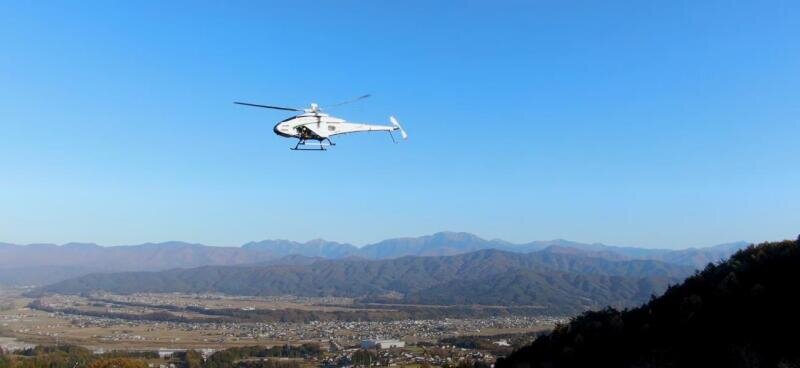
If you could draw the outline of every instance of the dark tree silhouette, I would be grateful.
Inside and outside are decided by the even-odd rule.
[[[663,295],[638,308],[620,311],[611,308],[582,314],[567,324],[559,326],[552,332],[497,362],[497,368],[572,367],[595,366],[618,367],[800,367],[800,347],[797,343],[796,333],[800,327],[800,301],[797,283],[800,277],[800,240],[760,244],[740,251],[719,264],[711,264],[679,285],[670,287]]]

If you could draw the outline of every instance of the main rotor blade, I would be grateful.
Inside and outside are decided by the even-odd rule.
[[[363,99],[367,98],[371,96],[371,94],[366,94],[364,95],[363,95],[354,99],[342,102],[332,105],[331,105],[326,108],[330,108],[339,106],[351,103],[356,102]]]
[[[244,105],[249,106],[265,108],[281,110],[292,111],[303,111],[303,110],[292,108],[265,105],[255,104],[243,102],[233,102],[236,104]]]

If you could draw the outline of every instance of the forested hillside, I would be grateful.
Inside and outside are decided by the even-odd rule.
[[[379,301],[387,295],[393,295],[392,303],[446,304],[493,304],[500,298],[504,305],[535,305],[561,308],[565,312],[572,313],[616,302],[623,306],[643,302],[652,294],[662,292],[669,283],[677,283],[693,271],[690,267],[646,260],[615,261],[578,255],[554,253],[544,251],[522,254],[490,249],[452,256],[432,257],[404,257],[387,260],[371,260],[355,259],[318,261],[308,265],[236,266],[220,266],[153,272],[137,272],[89,275],[61,282],[39,289],[38,293],[54,292],[75,294],[101,290],[119,293],[150,292],[218,292],[235,295],[269,295],[340,296],[366,298],[370,301]]]
[[[800,326],[800,302],[797,283],[800,278],[800,239],[793,241],[760,244],[738,252],[725,262],[712,264],[680,284],[669,288],[663,295],[638,308],[622,311],[610,308],[601,311],[587,312],[499,362],[497,368],[579,367],[800,367],[800,347],[795,336]]]

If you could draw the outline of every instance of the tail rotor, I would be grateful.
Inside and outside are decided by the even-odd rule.
[[[400,131],[401,135],[401,136],[404,140],[408,139],[408,135],[399,122],[394,116],[390,116],[389,118],[391,123],[396,129]]]

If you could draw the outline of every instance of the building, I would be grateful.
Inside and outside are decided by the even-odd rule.
[[[392,339],[374,339],[372,340],[363,340],[361,343],[361,347],[364,349],[370,349],[375,348],[382,349],[397,348],[401,348],[405,346],[404,341]]]
[[[160,358],[168,358],[173,356],[173,354],[181,352],[186,352],[186,349],[175,349],[159,348],[157,352]]]

